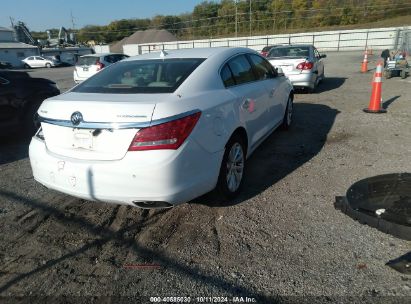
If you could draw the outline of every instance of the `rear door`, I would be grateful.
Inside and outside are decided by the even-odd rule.
[[[238,104],[240,116],[246,126],[251,146],[257,143],[269,130],[267,107],[267,89],[263,81],[258,80],[249,61],[244,54],[235,57],[228,61],[223,67],[221,71],[221,76],[224,83],[227,88],[236,98],[236,104]]]
[[[253,67],[259,81],[263,83],[266,89],[267,95],[266,94],[267,106],[267,116],[268,124],[271,129],[277,126],[281,121],[283,117],[285,109],[285,105],[284,100],[287,100],[287,96],[285,96],[285,91],[281,87],[281,79],[278,78],[276,72],[271,64],[265,59],[260,56],[258,56],[250,53],[249,57],[253,65]]]
[[[45,64],[46,62],[44,58],[37,56],[35,58],[35,62],[34,60],[36,67],[45,67]]]

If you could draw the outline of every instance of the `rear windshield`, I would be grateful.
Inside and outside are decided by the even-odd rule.
[[[93,65],[97,63],[98,57],[92,56],[87,56],[83,57],[79,57],[77,62],[76,65]]]
[[[270,52],[269,53],[268,57],[308,57],[310,56],[309,47],[307,46],[295,46],[291,47],[280,47],[272,48]]]
[[[185,58],[183,59],[178,59],[125,61],[119,62],[108,67],[82,83],[73,89],[74,92],[91,93],[119,93],[124,94],[147,93],[170,93],[175,91],[180,85],[205,59],[200,58]]]

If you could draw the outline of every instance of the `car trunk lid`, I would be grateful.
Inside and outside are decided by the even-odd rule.
[[[297,69],[297,66],[301,63],[305,62],[309,59],[305,57],[301,57],[283,58],[284,57],[278,58],[274,57],[272,58],[268,58],[269,62],[276,68],[280,67],[286,75],[291,74],[299,74],[303,71],[301,69]]]
[[[85,160],[118,160],[124,157],[139,127],[150,124],[155,105],[155,96],[143,96],[115,94],[94,94],[70,93],[61,95],[59,97],[47,100],[43,103],[38,112],[41,118],[41,124],[48,150],[56,155]],[[83,121],[77,125],[73,124],[72,119],[73,113],[80,113]]]

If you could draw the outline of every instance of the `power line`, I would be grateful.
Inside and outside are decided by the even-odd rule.
[[[202,25],[197,25],[193,26],[193,24],[200,23],[204,21],[212,21],[224,19],[231,17],[242,16],[250,14],[248,13],[240,13],[238,14],[234,14],[215,17],[204,18],[192,20],[170,23],[165,23],[160,25],[164,28],[166,28],[169,30],[175,30],[167,27],[175,25],[184,24],[192,24],[192,27],[178,27],[176,30],[180,30],[193,28],[210,27],[216,26],[212,24]],[[158,28],[158,26],[154,25],[150,25],[145,27],[136,27],[127,29],[111,30],[91,31],[79,30],[78,32],[85,34],[112,33],[118,33],[133,32],[138,30],[142,30]],[[403,9],[407,9],[411,8],[411,2],[405,4],[397,4],[394,9],[391,5],[381,5],[365,6],[362,11],[356,11],[359,13],[366,12],[367,9],[372,8],[377,8],[390,7],[390,9],[386,9],[383,11],[390,11]],[[282,11],[270,12],[273,17],[282,14],[287,14],[287,19],[292,20],[308,18],[305,16],[301,16],[298,18],[289,16],[294,11],[284,10]],[[302,10],[297,12],[309,12],[313,13],[332,10],[337,10],[341,11],[347,8],[343,7],[331,7],[324,9],[316,9]],[[245,23],[249,22],[251,24],[250,20],[248,21],[238,21],[237,19],[237,23]],[[263,22],[260,18],[252,22]],[[262,19],[265,21],[276,20],[274,19]],[[311,18],[315,18],[319,16],[308,17]],[[231,22],[226,24],[232,24]]]

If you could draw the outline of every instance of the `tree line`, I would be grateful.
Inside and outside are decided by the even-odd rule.
[[[93,25],[88,25],[76,31],[78,41],[84,42],[92,40],[98,43],[109,43],[123,39],[138,30],[157,29],[166,29],[182,40],[209,38],[241,36],[275,34],[299,29],[304,30],[324,27],[365,23],[402,15],[411,15],[411,0],[405,0],[223,0],[221,1],[205,1],[195,6],[192,12],[178,15],[158,15],[151,18],[117,20],[103,26]],[[40,32],[34,32],[33,36],[37,39],[44,39],[46,35]],[[57,32],[54,28],[51,32]]]

